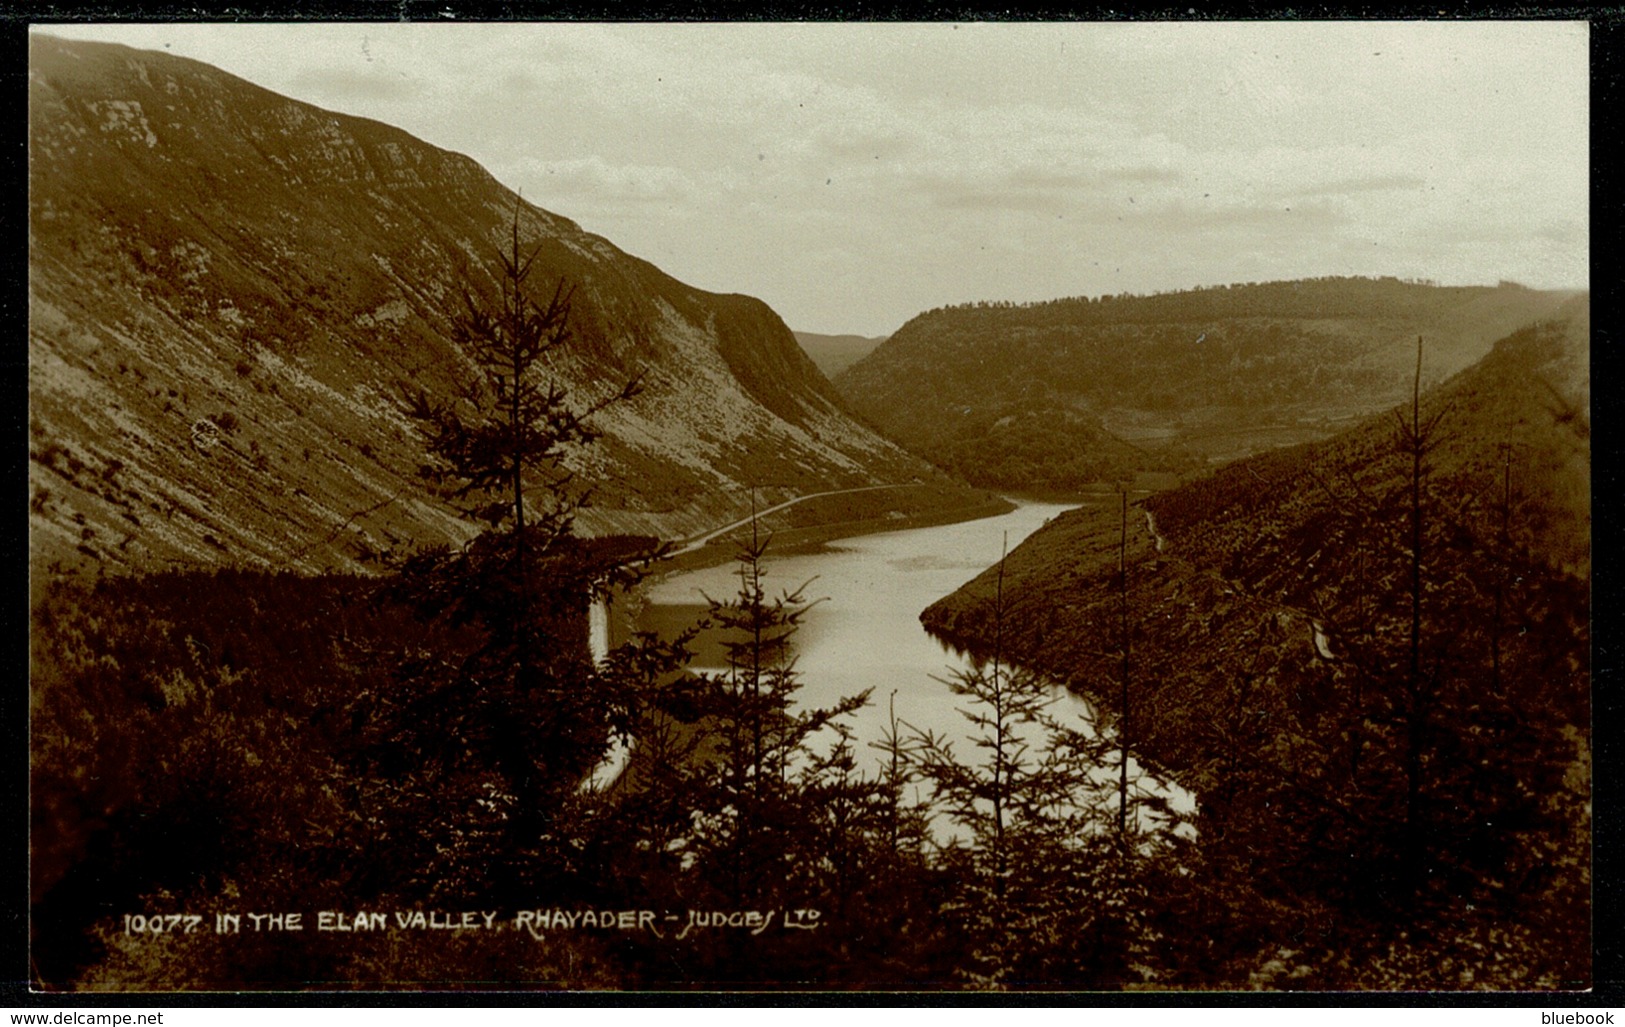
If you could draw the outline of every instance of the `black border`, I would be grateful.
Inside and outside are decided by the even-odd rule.
[[[27,475],[27,40],[29,24],[52,22],[422,21],[440,23],[480,21],[1013,21],[1584,20],[1590,24],[1592,378],[1605,386],[1592,389],[1593,453],[1593,980],[1592,992],[1019,992],[477,992],[214,992],[38,993],[28,989],[28,707],[24,680],[28,667],[27,515],[20,501],[0,531],[0,557],[23,574],[0,602],[0,634],[13,643],[16,674],[0,692],[0,745],[5,745],[0,803],[11,844],[4,847],[0,913],[0,1006],[12,1008],[333,1008],[555,1006],[559,1007],[764,1006],[851,1007],[1043,1007],[1075,1005],[1115,1008],[1508,1008],[1580,1009],[1625,1006],[1625,877],[1620,866],[1620,751],[1616,734],[1623,702],[1614,689],[1622,671],[1621,645],[1606,627],[1620,624],[1617,546],[1625,530],[1617,416],[1622,397],[1611,390],[1621,346],[1619,242],[1625,183],[1615,172],[1616,144],[1625,132],[1620,89],[1625,76],[1625,6],[1575,5],[1552,8],[1496,4],[1248,4],[1162,5],[1137,9],[1100,5],[1011,7],[899,2],[822,3],[652,2],[632,8],[599,0],[570,0],[557,4],[455,0],[380,0],[203,4],[130,2],[122,3],[8,3],[0,11],[0,109],[9,113],[0,137],[0,230],[12,244],[2,250],[6,274],[0,292],[0,319],[11,337],[0,360],[0,389],[13,400],[0,406],[6,476],[19,484]]]

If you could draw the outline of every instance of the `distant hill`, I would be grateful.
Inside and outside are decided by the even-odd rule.
[[[1408,464],[1394,446],[1396,412],[1390,409],[1328,439],[1245,458],[1171,490],[1136,499],[1131,506],[1130,558],[1155,579],[1177,576],[1186,570],[1303,609],[1335,606],[1323,591],[1352,582],[1345,558],[1327,548],[1335,524],[1404,487]],[[1565,306],[1561,319],[1528,327],[1496,343],[1484,360],[1423,395],[1423,414],[1440,413],[1440,441],[1426,461],[1431,481],[1452,485],[1452,518],[1479,517],[1467,530],[1493,529],[1504,475],[1511,478],[1514,525],[1530,555],[1555,574],[1582,580],[1590,574],[1589,305],[1584,297]],[[1009,554],[1005,567],[1006,641],[1011,653],[1077,678],[1089,652],[1088,603],[1111,604],[1110,583],[1118,555],[1119,513],[1115,498],[1090,504],[1056,518]],[[992,568],[923,614],[928,629],[973,646],[989,643],[996,568]]]
[[[1129,479],[1138,471],[1196,472],[1219,462],[1273,447],[1326,437],[1360,417],[1397,402],[1410,385],[1408,354],[1418,333],[1427,336],[1426,381],[1438,381],[1481,358],[1494,340],[1555,310],[1571,294],[1534,291],[1507,282],[1497,287],[1441,287],[1391,279],[1327,278],[1201,289],[1160,295],[1066,299],[1028,305],[982,304],[942,308],[919,315],[833,381],[853,408],[893,439],[974,484],[1009,489],[1075,489],[1096,482]]]
[[[864,337],[850,334],[832,335],[796,331],[794,335],[798,343],[825,376],[832,379],[842,371],[869,353],[884,341],[886,337]]]
[[[644,394],[595,418],[605,438],[572,459],[580,480],[596,489],[581,529],[683,537],[749,513],[753,485],[764,503],[805,492],[943,477],[851,417],[778,316],[758,299],[694,290],[564,218],[521,201],[470,158],[430,146],[393,127],[290,100],[197,62],[154,52],[32,35],[29,68],[29,378],[31,551],[36,561],[129,567],[198,564],[358,570],[379,550],[463,538],[470,529],[418,479],[424,441],[399,401],[406,382],[445,394],[471,366],[450,332],[466,291],[490,294],[497,250],[516,215],[523,245],[539,249],[531,280],[549,291],[561,279],[574,287],[573,340],[552,367],[579,407],[642,375]]]
[[[1256,455],[1128,507],[1126,555],[1119,501],[1106,501],[1059,516],[1009,554],[1002,575],[990,570],[921,614],[928,629],[955,644],[1040,669],[1094,700],[1105,722],[1121,727],[1125,665],[1132,751],[1197,794],[1211,871],[1254,891],[1254,917],[1286,917],[1248,943],[1260,945],[1301,910],[1332,904],[1352,918],[1383,918],[1471,950],[1493,935],[1510,941],[1534,965],[1551,958],[1553,979],[1572,979],[1588,953],[1590,648],[1589,300],[1582,295],[1544,321],[1502,338],[1479,362],[1425,394],[1415,420],[1408,401],[1325,440]],[[1289,956],[1343,962],[1341,973],[1358,975],[1362,949],[1381,934],[1325,938],[1310,927]],[[1424,426],[1420,477],[1405,432],[1416,419]],[[1449,981],[1447,966],[1414,969]]]

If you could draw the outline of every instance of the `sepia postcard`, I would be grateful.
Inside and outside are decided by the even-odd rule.
[[[45,23],[28,30],[29,973],[35,993],[526,992],[1584,992],[1594,986],[1591,828],[1590,27],[1584,21],[467,23]]]

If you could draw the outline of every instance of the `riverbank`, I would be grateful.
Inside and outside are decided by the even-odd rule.
[[[911,514],[870,516],[802,527],[763,528],[764,535],[771,538],[771,555],[804,555],[818,552],[833,542],[888,532],[949,525],[1004,515],[1016,509],[1018,504],[1003,496],[988,494],[983,501],[958,507],[925,509]],[[749,539],[749,525],[697,547],[668,557],[651,565],[642,581],[614,598],[607,611],[607,645],[619,645],[635,633],[647,602],[649,590],[678,575],[733,563],[738,557],[740,543]]]
[[[771,551],[778,554],[814,552],[832,542],[879,533],[953,524],[1003,515],[1016,509],[1017,504],[1004,496],[988,494],[981,502],[948,508],[926,508],[913,513],[890,509],[882,513],[811,525],[776,525],[766,518],[757,529],[762,537],[771,538]],[[729,563],[737,559],[740,543],[750,540],[752,528],[746,524],[701,546],[666,558],[651,568],[650,578],[654,579]]]

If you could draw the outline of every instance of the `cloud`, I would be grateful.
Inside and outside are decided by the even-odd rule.
[[[1068,204],[1072,196],[1082,194],[1090,185],[1085,177],[1074,173],[1045,171],[1030,167],[1022,167],[991,176],[968,174],[956,175],[937,170],[918,172],[912,175],[908,188],[938,209],[1032,212],[1051,212]]]
[[[1123,218],[1127,223],[1173,233],[1194,233],[1193,238],[1219,230],[1235,230],[1264,229],[1270,231],[1324,231],[1350,222],[1350,217],[1333,205],[1322,201],[1313,201],[1306,203],[1235,203],[1197,206],[1182,201],[1151,206]]]
[[[1281,190],[1281,195],[1309,197],[1316,196],[1341,196],[1359,193],[1418,190],[1426,186],[1429,182],[1420,176],[1412,174],[1383,174],[1345,178],[1317,184],[1289,188]]]
[[[1170,184],[1181,181],[1187,176],[1174,169],[1158,166],[1139,166],[1135,167],[1105,169],[1098,173],[1104,180],[1115,183],[1144,184]]]
[[[1003,185],[1012,190],[1025,191],[1066,191],[1091,189],[1098,184],[1098,180],[1088,173],[1081,171],[1068,171],[1047,169],[1029,165],[1013,170],[1005,175]]]
[[[519,69],[510,71],[501,77],[500,83],[503,90],[517,99],[527,99],[544,91],[548,86],[529,70]]]
[[[916,149],[916,142],[901,132],[893,130],[873,130],[844,123],[818,131],[814,138],[815,145],[823,153],[834,158],[891,161],[907,156]]]
[[[1052,193],[1041,193],[975,190],[975,189],[945,189],[935,195],[932,202],[936,207],[951,210],[978,210],[1041,213],[1052,213],[1064,202]]]
[[[1565,244],[1582,245],[1588,238],[1587,227],[1575,221],[1565,220],[1546,223],[1534,233],[1540,237],[1555,242]]]
[[[417,99],[425,94],[425,86],[404,72],[364,71],[340,67],[306,68],[298,72],[292,81],[298,90],[323,98],[323,102],[337,104],[352,102],[399,102]]]
[[[708,288],[758,294],[798,325],[878,335],[927,307],[978,296],[1027,299],[1346,271],[1469,281],[1586,279],[1590,180],[1588,37],[1585,22],[1146,23],[868,24],[143,24],[53,26],[52,32],[169,48],[320,105],[392,123],[432,143],[469,154],[528,197]],[[848,254],[854,272],[838,287],[806,254]]]
[[[527,160],[515,163],[506,169],[514,180],[533,185],[541,192],[538,200],[545,208],[548,195],[583,199],[602,205],[639,204],[679,204],[687,202],[695,193],[695,184],[687,174],[674,167],[658,165],[612,164],[595,155],[585,158],[550,161]]]
[[[937,172],[919,174],[914,186],[936,206],[943,209],[1030,212],[1057,214],[1087,206],[1104,209],[1103,205],[1120,202],[1123,185],[1159,186],[1177,183],[1185,177],[1180,171],[1150,165],[1113,168],[1048,168],[1025,164],[993,176],[953,176]]]

